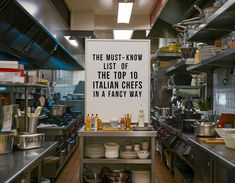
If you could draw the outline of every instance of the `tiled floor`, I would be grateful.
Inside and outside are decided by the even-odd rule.
[[[78,183],[79,181],[79,148],[77,148],[73,155],[62,171],[58,178],[57,177],[56,183]],[[156,155],[156,178],[155,183],[174,183],[174,179],[164,164],[162,163],[159,155]]]

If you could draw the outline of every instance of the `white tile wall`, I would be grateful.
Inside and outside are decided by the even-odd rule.
[[[226,85],[224,85],[223,81],[226,76],[225,71],[225,69],[219,69],[221,70],[217,70],[213,75],[213,93],[214,97],[213,106],[214,112],[215,110],[217,114],[226,113],[234,113],[235,115],[235,69],[233,75],[229,75],[231,76]]]

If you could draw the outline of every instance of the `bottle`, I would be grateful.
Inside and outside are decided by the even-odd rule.
[[[94,121],[95,123],[94,115],[92,113],[91,120],[91,130],[94,130]]]
[[[142,109],[140,110],[139,111],[138,122],[139,124],[138,123],[139,127],[144,127],[144,113]]]
[[[94,119],[94,130],[97,131],[98,125],[98,115],[97,113]]]
[[[86,119],[86,123],[85,130],[87,131],[91,131],[91,118],[88,113]]]
[[[126,114],[126,130],[129,131],[131,130],[131,115],[130,114]]]
[[[102,130],[102,121],[103,120],[99,119],[97,121],[97,128],[98,130]]]
[[[120,123],[120,131],[125,131],[125,118],[121,118]]]

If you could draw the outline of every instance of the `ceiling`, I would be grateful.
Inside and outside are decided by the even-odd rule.
[[[117,15],[118,4],[118,0],[65,0],[65,1],[67,5],[70,10],[87,11],[94,11],[95,15]],[[134,3],[132,14],[135,15],[150,15],[154,7],[154,6],[158,0],[135,0]]]

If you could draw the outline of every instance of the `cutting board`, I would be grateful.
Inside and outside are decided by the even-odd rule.
[[[222,138],[201,138],[199,139],[205,143],[210,144],[224,144],[224,139]]]
[[[115,128],[107,127],[103,127],[103,129],[101,130],[106,131],[119,131],[119,128]]]

